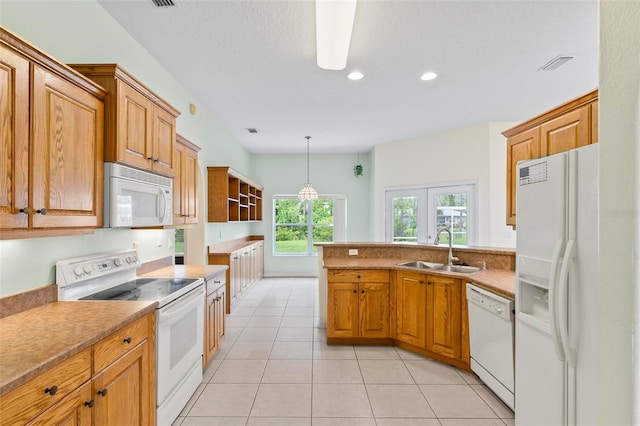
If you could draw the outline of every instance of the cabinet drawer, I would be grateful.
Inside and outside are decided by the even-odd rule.
[[[389,270],[336,270],[328,270],[328,281],[333,282],[372,282],[389,283]]]
[[[91,378],[91,349],[88,348],[64,361],[8,393],[0,397],[0,407],[1,419],[0,424],[4,425],[23,424],[30,420],[68,395]]]
[[[206,281],[206,291],[207,295],[209,295],[216,291],[218,289],[226,284],[226,277],[224,273],[212,277]]]
[[[147,315],[126,326],[107,337],[94,345],[94,373],[97,373],[126,353],[148,337],[148,328]]]

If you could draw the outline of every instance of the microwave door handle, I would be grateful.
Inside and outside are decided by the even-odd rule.
[[[160,208],[160,212],[161,212],[160,216],[160,220],[163,221],[165,217],[167,201],[164,192],[164,190],[160,189],[160,194],[161,196],[159,200]]]

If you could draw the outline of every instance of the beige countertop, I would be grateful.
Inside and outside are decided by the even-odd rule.
[[[159,278],[203,278],[207,280],[220,273],[228,269],[228,266],[224,265],[172,265],[155,270],[141,275],[142,277]]]
[[[515,275],[514,271],[504,270],[493,270],[489,269],[471,274],[465,274],[432,270],[420,270],[413,268],[398,266],[398,264],[413,259],[371,258],[362,258],[355,257],[351,258],[334,258],[324,259],[323,266],[328,269],[401,269],[432,274],[452,276],[466,280],[488,290],[509,298],[514,299],[515,293]]]
[[[53,302],[0,319],[0,395],[10,391],[46,370],[56,365],[111,334],[113,332],[156,309],[157,302],[87,301],[69,301],[65,302]]]
[[[214,244],[209,246],[209,253],[216,254],[229,254],[231,253],[259,243],[264,243],[264,240],[260,239],[253,240],[233,240]]]

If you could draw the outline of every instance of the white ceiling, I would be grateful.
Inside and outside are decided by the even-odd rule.
[[[341,72],[318,69],[315,57],[315,5],[311,0],[175,0],[176,7],[158,8],[149,0],[99,0],[100,4],[183,85],[250,153],[298,153],[306,151],[305,135],[311,135],[311,153],[352,153],[367,152],[376,144],[418,136],[488,121],[522,121],[598,86],[598,4],[596,0],[561,1],[555,0],[522,1],[446,0],[358,0],[347,68]],[[557,71],[537,71],[541,66],[558,55],[578,56]],[[347,80],[348,72],[358,69],[366,75],[360,82]],[[440,75],[435,81],[420,81],[419,76],[430,69]],[[258,134],[249,134],[246,128],[257,128]]]

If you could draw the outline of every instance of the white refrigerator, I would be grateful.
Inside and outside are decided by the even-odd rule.
[[[515,418],[517,426],[597,425],[597,303],[598,257],[598,145],[594,144],[555,155],[521,162],[518,166],[517,208],[516,293]]]

